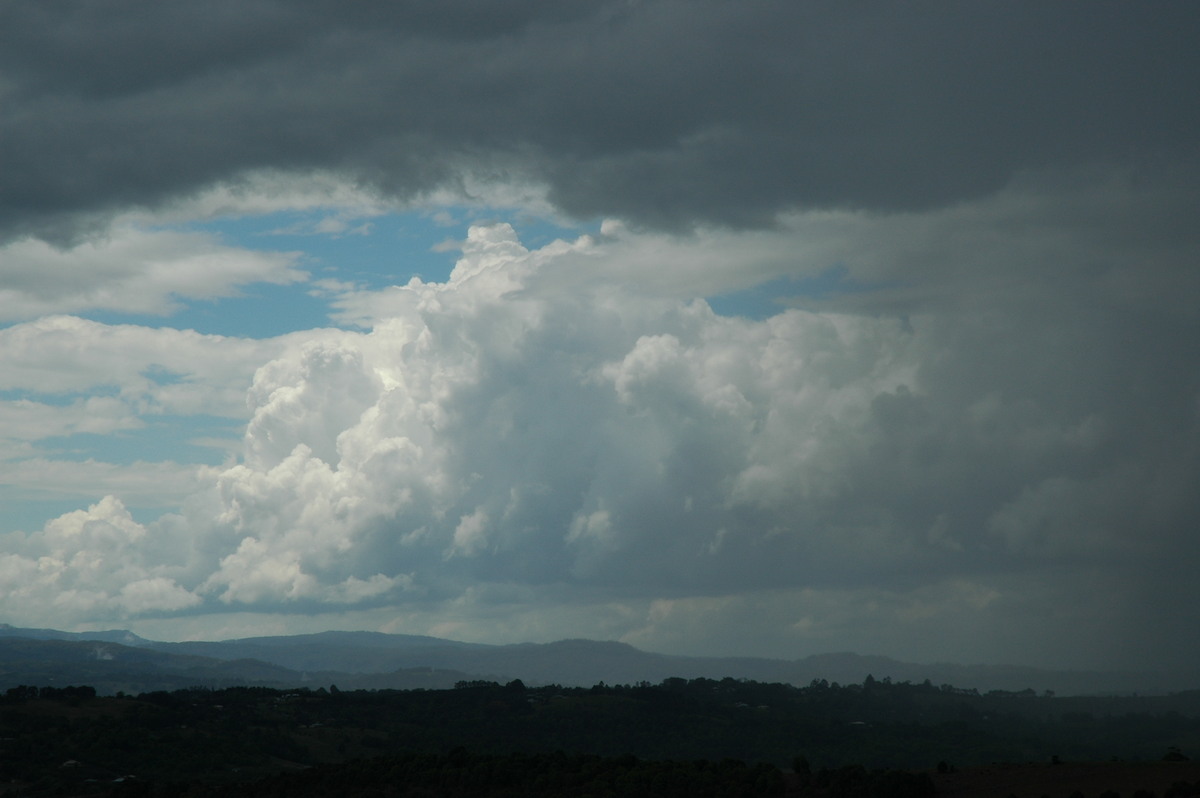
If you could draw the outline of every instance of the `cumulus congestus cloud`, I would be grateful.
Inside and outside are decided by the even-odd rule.
[[[1105,592],[1112,615],[1083,622],[1069,603],[1038,623],[1034,638],[1071,633],[1093,654],[1104,651],[1102,628],[1136,612],[1155,569],[1195,547],[1184,529],[1195,504],[1182,476],[1197,460],[1195,407],[1173,409],[1169,387],[1140,389],[1147,406],[1125,406],[1101,395],[1128,367],[1037,343],[1078,309],[1067,296],[1054,314],[972,318],[925,299],[908,318],[793,308],[760,321],[715,315],[704,301],[645,295],[604,278],[611,256],[631,244],[621,231],[530,251],[505,224],[472,228],[447,283],[412,282],[368,297],[350,291],[344,302],[376,313],[369,329],[295,339],[258,368],[248,392],[248,420],[238,461],[207,471],[211,484],[175,513],[143,527],[111,499],[53,522],[7,561],[9,576],[52,590],[70,581],[75,618],[106,611],[312,613],[350,608],[425,619],[436,628],[474,634],[501,609],[509,629],[584,627],[652,645],[676,640],[707,617],[712,640],[736,640],[746,614],[769,617],[787,644],[825,639],[889,640],[904,631],[910,646],[932,646],[939,629],[973,627],[998,650],[1011,643],[1008,626],[1087,587]],[[87,538],[88,558],[64,559],[54,547],[69,520],[86,517],[88,528],[112,532]],[[1044,369],[1075,362],[1068,381],[1044,380]],[[133,547],[140,556],[120,569],[103,567]],[[1090,329],[1079,320],[1067,332],[1082,337]],[[997,308],[1015,300],[995,291]]]

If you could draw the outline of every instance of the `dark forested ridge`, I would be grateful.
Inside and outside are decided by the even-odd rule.
[[[423,636],[361,632],[337,632],[234,640],[170,643],[147,640],[124,630],[71,633],[40,629],[19,629],[0,623],[0,690],[22,683],[59,684],[87,682],[103,694],[179,688],[199,684],[214,687],[249,685],[283,687],[337,683],[345,688],[381,689],[448,688],[464,678],[481,678],[505,682],[518,678],[529,684],[588,686],[604,681],[614,683],[658,682],[669,677],[718,679],[728,677],[805,686],[815,678],[856,684],[869,675],[901,681],[967,685],[983,690],[1052,690],[1060,694],[1172,692],[1200,685],[1200,669],[1192,673],[1055,671],[1027,667],[906,663],[884,657],[848,653],[811,655],[794,661],[745,657],[682,657],[647,652],[615,641],[569,640],[538,644],[486,645]]]
[[[999,763],[1036,763],[1044,777],[1072,773],[1073,763],[1087,761],[1142,774],[1147,785],[1165,777],[1145,768],[1169,765],[1188,790],[1200,782],[1187,759],[1200,749],[1200,692],[1155,697],[1067,698],[1032,691],[990,692],[871,679],[845,686],[818,680],[805,687],[741,680],[668,678],[660,683],[578,688],[467,680],[448,690],[347,690],[332,686],[286,690],[256,687],[162,691],[107,697],[89,687],[12,687],[0,699],[0,795],[142,794],[147,795],[735,795],[924,796],[942,784],[944,794],[973,795],[962,782],[973,769]]]

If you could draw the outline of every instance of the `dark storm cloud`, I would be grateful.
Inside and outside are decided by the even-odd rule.
[[[404,2],[358,7],[319,2],[156,3],[6,3],[0,7],[0,232],[68,235],[81,219],[186,193],[258,169],[336,169],[401,198],[449,185],[464,174],[545,185],[552,201],[569,214],[622,216],[647,225],[761,224],[785,207],[843,205],[875,209],[928,207],[997,190],[1021,170],[1056,165],[1168,159],[1194,150],[1199,107],[1186,99],[1200,77],[1193,45],[1200,30],[1200,9],[1183,3],[1059,3],[883,4],[730,2]]]

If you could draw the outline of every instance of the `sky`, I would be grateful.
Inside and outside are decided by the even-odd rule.
[[[356,4],[303,0],[0,2],[0,623],[71,630],[123,628],[156,640],[213,639],[358,628],[499,644],[590,637],[666,653],[783,657],[849,650],[910,660],[1106,669],[1195,668],[1200,643],[1200,283],[1200,4],[1177,2],[794,2],[698,0],[457,0]]]

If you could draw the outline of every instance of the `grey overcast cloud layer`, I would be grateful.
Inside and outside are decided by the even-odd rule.
[[[433,191],[467,173],[544,185],[554,206],[577,216],[611,215],[653,225],[768,224],[782,208],[832,206],[884,210],[932,208],[998,191],[1023,170],[1120,163],[1175,171],[1179,157],[1191,168],[1200,108],[1188,99],[1200,76],[1195,57],[1196,10],[1189,3],[991,3],[591,2],[554,0],[498,3],[454,0],[359,5],[326,2],[148,3],[5,3],[0,21],[0,63],[5,111],[0,146],[5,176],[0,208],[6,232],[72,232],[71,222],[134,204],[153,204],[253,169],[334,168],[403,198]]]
[[[661,652],[787,656],[846,649],[901,657],[1096,667],[1194,667],[1200,644],[1200,101],[1200,5],[1183,2],[574,2],[0,2],[0,324],[0,465],[0,483],[32,491],[75,480],[80,508],[0,539],[0,621],[66,627],[133,626],[148,636],[213,636],[357,626],[483,640],[617,638]],[[308,274],[290,254],[251,250],[159,224],[307,206],[401,210],[470,205],[604,223],[600,233],[532,249],[506,224],[472,226],[450,280],[373,289]],[[39,440],[136,428],[151,416],[202,413],[242,425],[241,447],[219,468],[65,463]],[[328,302],[335,326],[258,340],[170,329],[170,314],[182,301],[235,295],[239,285],[305,283]],[[778,294],[778,311],[764,320],[717,315],[703,299],[766,285]],[[166,313],[163,327],[105,324],[88,313]],[[159,503],[144,498],[156,473],[164,482]],[[160,508],[154,521],[129,513],[132,506]]]

